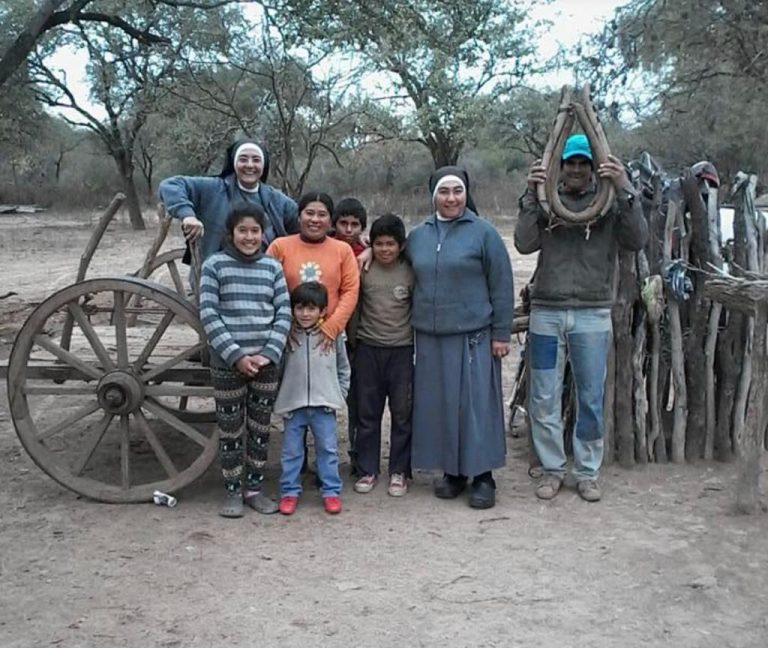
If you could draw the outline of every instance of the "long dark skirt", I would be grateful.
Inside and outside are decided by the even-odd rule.
[[[412,451],[412,465],[414,469],[441,470],[449,474],[474,476],[505,465],[506,446],[500,360],[492,357],[490,329],[467,334],[438,336],[415,332],[415,358]]]

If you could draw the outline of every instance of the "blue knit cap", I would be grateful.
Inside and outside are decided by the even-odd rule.
[[[562,160],[564,161],[576,156],[582,156],[588,159],[592,162],[593,160],[591,148],[587,136],[583,134],[573,134],[568,137],[565,144],[562,155]]]

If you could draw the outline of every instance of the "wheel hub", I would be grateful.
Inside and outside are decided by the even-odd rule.
[[[135,375],[129,372],[118,370],[107,374],[100,380],[97,390],[98,401],[103,409],[107,412],[114,415],[121,415],[130,413],[139,409],[145,398],[144,385]]]

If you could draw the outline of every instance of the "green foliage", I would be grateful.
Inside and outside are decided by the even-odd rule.
[[[389,74],[398,94],[409,102],[413,109],[413,122],[421,142],[428,147],[436,165],[455,163],[473,130],[483,118],[481,96],[498,96],[530,73],[535,66],[535,26],[526,19],[530,4],[522,1],[502,2],[495,0],[443,0],[439,2],[423,0],[394,1],[330,2],[318,0],[277,1],[273,18],[298,42],[325,45],[334,52],[340,49],[358,55],[370,71]]]
[[[635,114],[635,134],[646,148],[673,168],[686,167],[702,158],[714,161],[725,181],[739,169],[760,173],[768,171],[764,111],[768,96],[768,1],[734,0],[725,3],[720,0],[633,0],[616,11],[614,19],[594,41],[592,54],[587,57],[586,65],[603,98],[618,100]]]

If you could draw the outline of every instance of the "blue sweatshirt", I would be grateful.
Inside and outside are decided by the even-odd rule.
[[[470,332],[490,327],[492,340],[506,341],[510,339],[514,307],[514,294],[512,268],[506,246],[494,226],[467,208],[463,215],[454,221],[439,221],[434,214],[409,233],[406,248],[415,276],[411,321],[415,330],[435,335],[452,335]]]
[[[201,252],[203,261],[219,250],[225,231],[225,221],[233,205],[239,202],[254,202],[264,209],[267,219],[262,245],[264,251],[274,239],[285,235],[299,233],[297,204],[277,189],[265,183],[260,183],[258,192],[246,192],[239,189],[235,174],[225,178],[210,176],[206,177],[176,176],[163,180],[159,186],[159,196],[170,216],[181,220],[188,216],[196,216],[204,224],[204,232],[201,244]]]

